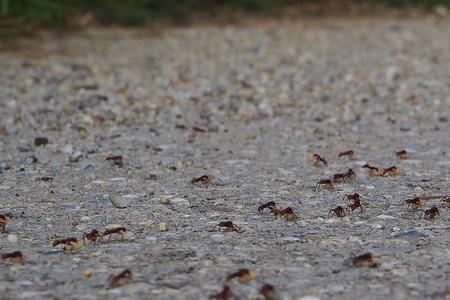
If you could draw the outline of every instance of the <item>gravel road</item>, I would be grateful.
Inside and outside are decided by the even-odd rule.
[[[12,259],[0,259],[0,299],[206,299],[228,286],[232,295],[227,299],[450,299],[450,210],[438,198],[421,200],[417,209],[403,201],[414,196],[448,195],[450,179],[450,20],[436,17],[413,18],[371,18],[258,21],[232,26],[198,26],[160,30],[98,29],[69,35],[54,33],[19,41],[14,49],[0,51],[0,214],[14,216],[0,235],[0,255],[21,250],[25,263]],[[334,184],[331,191],[315,183],[352,168],[357,176]],[[121,226],[127,228],[96,242],[82,242],[83,234],[95,229],[100,232]],[[288,221],[275,210],[258,210],[259,205],[273,200],[279,208],[292,207],[298,219]],[[396,165],[399,175],[369,176],[365,163],[384,169]],[[357,193],[361,196],[362,208],[351,211],[344,196]],[[354,257],[369,252],[373,254],[373,263],[355,264]],[[308,157],[315,152],[327,160],[327,165],[314,166]],[[424,212],[436,205],[441,214],[426,219]],[[273,295],[259,293],[264,283],[274,285]],[[67,241],[53,247],[55,239],[78,238],[78,246]],[[214,225],[231,220],[238,232]],[[346,214],[341,218],[328,211],[340,205]],[[129,268],[132,276],[117,280],[112,277]],[[233,280],[226,277],[240,269],[249,269]],[[354,150],[354,157],[337,157],[346,150]],[[407,150],[407,159],[398,159],[396,151]],[[190,180],[204,175],[211,176],[193,185]]]

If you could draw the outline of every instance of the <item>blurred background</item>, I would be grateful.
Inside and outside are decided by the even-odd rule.
[[[288,8],[298,7],[307,13],[321,13],[325,7],[343,10],[353,9],[357,7],[365,7],[367,11],[374,7],[388,7],[404,9],[408,8],[435,9],[442,10],[450,4],[450,0],[369,0],[363,1],[321,0],[180,0],[0,0],[0,13],[1,17],[0,28],[21,26],[30,28],[37,25],[54,26],[86,26],[92,24],[103,24],[142,25],[146,23],[164,19],[176,22],[186,22],[192,20],[192,16],[206,15],[210,18],[240,12],[260,14],[276,14],[284,11]]]

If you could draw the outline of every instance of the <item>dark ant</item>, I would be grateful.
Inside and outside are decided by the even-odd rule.
[[[383,171],[383,176],[396,176],[400,174],[400,173],[399,169],[395,166],[392,166],[388,168]]]
[[[424,219],[430,220],[434,220],[436,216],[440,215],[440,213],[437,207],[433,207],[425,211],[422,211],[420,218],[424,215]]]
[[[199,132],[203,133],[207,131],[206,130],[202,128],[194,126],[193,128],[192,126],[192,131],[195,132]]]
[[[9,213],[1,214],[0,215],[0,228],[2,228],[2,232],[6,232],[6,225],[8,225],[13,217],[12,213],[8,212]]]
[[[350,159],[354,158],[355,152],[353,150],[349,150],[344,152],[339,153],[338,157],[342,157],[346,156],[350,158]]]
[[[339,173],[334,175],[333,178],[333,183],[349,182],[356,179],[356,173],[352,170],[354,169],[349,168],[346,173]]]
[[[224,232],[231,232],[235,231],[235,232],[239,233],[240,228],[231,221],[223,221],[213,227],[213,229],[214,231],[216,227],[219,227],[220,230],[222,228],[223,233]]]
[[[405,202],[408,206],[409,207],[414,210],[418,209],[421,205],[421,199],[418,197],[413,197],[415,198],[407,199],[406,198]]]
[[[259,293],[265,298],[263,299],[270,300],[275,299],[275,289],[273,285],[266,283],[260,288]]]
[[[108,161],[112,161],[114,165],[115,165],[121,168],[125,166],[124,165],[123,157],[119,155],[115,155],[117,156],[110,156],[106,157],[107,162]]]
[[[69,251],[72,253],[77,251],[81,249],[84,245],[84,244],[83,240],[80,240],[76,238],[70,237],[72,238],[58,239],[52,242],[53,247],[55,247],[61,244],[64,251]]]
[[[347,181],[347,177],[345,173],[336,173],[338,174],[334,174],[332,181],[336,184],[337,183],[341,183]]]
[[[409,155],[406,150],[402,150],[397,152],[396,153],[396,157],[403,160],[404,159],[408,159],[409,157]]]
[[[275,216],[279,216],[284,217],[287,221],[291,221],[297,219],[297,215],[296,214],[291,207],[288,207],[282,210],[273,210],[272,212]]]
[[[100,239],[102,242],[104,236],[109,236],[108,239],[109,241],[113,234],[116,234],[120,236],[122,241],[124,240],[124,236],[127,231],[128,230],[124,227],[115,227],[117,228],[107,229],[106,229],[104,233],[102,235]]]
[[[353,194],[344,196],[351,202],[348,205],[348,207],[351,209],[352,213],[355,209],[360,208],[361,212],[363,211],[363,208],[361,204],[360,198],[361,198],[359,194],[357,193]]]
[[[116,275],[112,276],[109,284],[109,288],[111,289],[116,287],[120,285],[123,285],[130,282],[131,281],[133,277],[132,272],[130,269],[127,269]]]
[[[24,262],[24,258],[23,254],[19,251],[15,251],[13,252],[4,254],[1,256],[3,260],[7,260],[13,263],[18,263],[23,264]]]
[[[328,215],[329,217],[331,213],[334,213],[337,217],[341,217],[340,218],[345,216],[345,212],[343,207],[341,206],[337,206],[336,208],[332,209],[331,208]]]
[[[101,237],[99,232],[95,229],[94,229],[89,233],[84,233],[83,236],[84,241],[86,239],[88,240],[95,245],[97,242]]]
[[[273,212],[276,208],[276,203],[273,201],[269,201],[269,202],[259,205],[258,210],[258,212],[260,212],[265,209],[267,208],[271,211]]]
[[[318,188],[321,187],[325,189],[332,189],[333,187],[333,181],[330,179],[321,179],[316,185],[315,191],[318,191]]]
[[[195,177],[191,180],[191,184],[193,184],[200,183],[204,185],[208,185],[212,180],[212,176],[208,175],[204,175],[196,178]]]
[[[368,252],[361,255],[357,256],[352,259],[352,262],[353,266],[358,267],[376,268],[379,264],[378,263],[374,261],[372,253]]]
[[[383,172],[380,168],[372,166],[368,164],[366,164],[362,166],[362,168],[366,168],[371,176],[383,176]]]
[[[351,201],[360,200],[360,198],[364,198],[362,196],[357,193],[353,193],[355,194],[346,195],[344,196],[344,200],[346,197],[348,201]]]
[[[210,294],[209,299],[222,300],[226,300],[230,298],[232,294],[231,289],[228,285],[225,285],[222,290],[222,291],[216,294],[211,295]]]
[[[322,164],[326,166],[328,165],[327,161],[319,155],[315,153],[309,156],[309,160],[310,160],[313,166],[320,166],[318,165]]]
[[[244,284],[245,284],[256,278],[256,272],[248,270],[248,269],[243,268],[241,269],[240,269],[236,272],[229,274],[226,278],[226,282],[228,282],[235,278],[238,278],[239,283]]]
[[[349,168],[346,173],[346,177],[348,181],[351,181],[356,179],[356,174],[352,168]]]

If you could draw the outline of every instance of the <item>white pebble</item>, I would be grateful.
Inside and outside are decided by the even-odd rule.
[[[300,300],[321,300],[318,296],[310,295],[306,295],[308,296],[303,296],[297,299]]]
[[[112,196],[110,199],[110,200],[115,207],[120,208],[124,208],[128,207],[131,203],[132,200],[134,200],[138,199],[138,195],[134,194],[128,194],[126,195],[116,196]]]
[[[397,219],[394,217],[389,215],[383,214],[381,214],[377,216],[377,219],[386,220],[393,219]]]
[[[15,243],[19,240],[18,239],[17,235],[13,234],[8,234],[7,240],[11,243]]]
[[[170,203],[175,205],[184,206],[189,206],[190,204],[188,200],[187,199],[176,197],[178,198],[174,198],[170,199]]]

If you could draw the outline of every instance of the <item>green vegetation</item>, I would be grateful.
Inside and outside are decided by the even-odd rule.
[[[313,0],[0,0],[0,15],[3,20],[14,20],[15,23],[34,23],[61,24],[66,22],[68,17],[79,15],[89,12],[93,13],[100,22],[111,23],[117,23],[133,25],[141,24],[146,21],[162,17],[166,17],[178,19],[185,17],[188,13],[200,11],[206,12],[210,9],[214,8],[227,9],[241,9],[251,11],[258,11],[284,6],[282,5],[300,3]],[[382,0],[385,2],[394,6],[417,5],[427,7],[432,7],[436,5],[450,5],[450,0]],[[365,0],[379,3],[381,0]],[[327,0],[319,0],[325,3]]]

